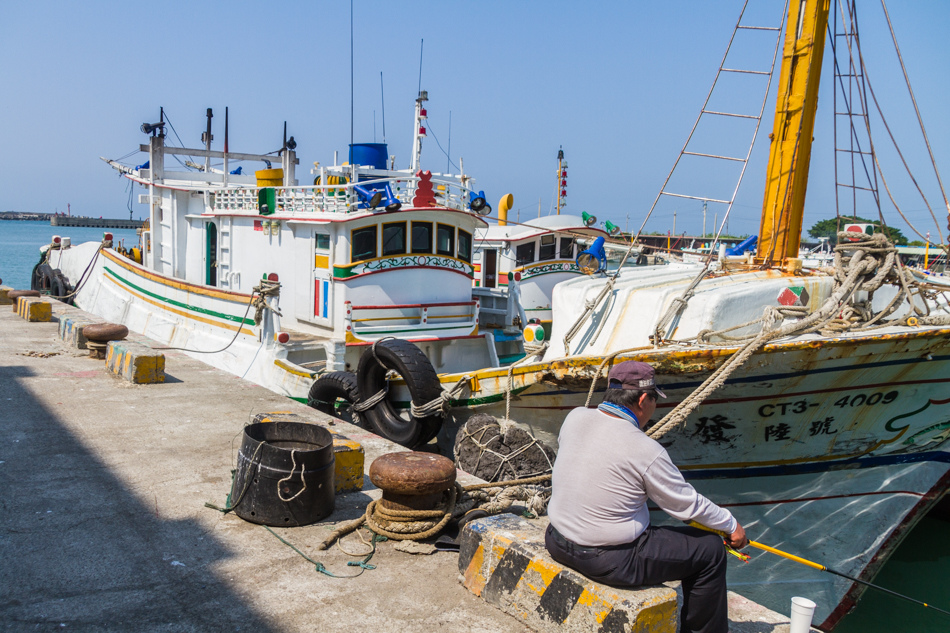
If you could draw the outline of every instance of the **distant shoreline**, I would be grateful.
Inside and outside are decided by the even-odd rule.
[[[0,212],[0,220],[25,221],[49,221],[54,214],[44,213],[29,213],[6,211],[8,212]]]
[[[17,221],[32,221],[47,222],[52,226],[87,227],[121,229],[137,229],[143,227],[144,221],[140,220],[128,220],[112,218],[94,218],[82,216],[75,216],[58,214],[40,213],[0,212],[0,220]]]

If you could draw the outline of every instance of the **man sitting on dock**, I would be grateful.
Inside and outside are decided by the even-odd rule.
[[[566,417],[559,434],[559,449],[553,472],[553,491],[548,510],[550,522],[544,541],[553,559],[597,582],[619,587],[634,587],[681,579],[684,599],[681,615],[682,633],[728,633],[726,554],[720,535],[690,527],[661,527],[651,526],[647,498],[676,519],[697,522],[730,535],[725,539],[731,547],[741,548],[749,543],[744,530],[730,512],[712,503],[688,484],[663,447],[641,430],[655,411],[657,398],[666,396],[655,382],[654,369],[646,363],[628,361],[616,364],[609,373],[604,401],[597,409],[577,408]]]

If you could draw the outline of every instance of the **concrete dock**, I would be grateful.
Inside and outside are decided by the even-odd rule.
[[[5,436],[0,452],[0,631],[290,631],[513,632],[533,629],[472,593],[460,582],[458,553],[411,555],[395,550],[392,542],[381,543],[371,563],[377,566],[352,579],[326,576],[264,528],[205,507],[206,502],[224,506],[244,425],[260,412],[291,410],[328,426],[364,446],[367,470],[374,457],[402,448],[177,352],[165,350],[165,383],[132,384],[107,371],[105,363],[59,340],[57,318],[81,312],[53,301],[53,322],[28,323],[7,306],[0,306],[0,428]],[[368,502],[379,495],[366,477],[363,492],[339,495],[331,520],[316,525],[273,531],[334,574],[350,577],[361,570],[346,563],[362,559],[368,547],[351,535],[338,547],[319,552],[316,547],[339,523],[361,516]],[[787,619],[733,596],[734,631],[779,632],[787,629]]]

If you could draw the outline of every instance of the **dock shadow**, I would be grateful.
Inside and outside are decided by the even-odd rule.
[[[233,556],[229,549],[193,519],[164,520],[142,502],[56,415],[39,401],[24,382],[36,375],[24,366],[0,365],[0,431],[5,439],[0,445],[0,584],[4,588],[0,611],[4,630],[28,630],[68,627],[84,630],[248,630],[266,633],[276,630],[215,575],[216,564]]]

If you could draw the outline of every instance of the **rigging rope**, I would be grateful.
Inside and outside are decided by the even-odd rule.
[[[930,315],[926,301],[919,307],[914,300],[914,286],[919,296],[922,292],[911,272],[902,266],[895,247],[881,234],[861,235],[857,241],[839,243],[835,248],[834,285],[832,293],[815,312],[806,315],[806,307],[767,307],[758,319],[714,332],[703,330],[692,340],[706,344],[714,336],[733,342],[746,341],[745,345],[734,353],[695,390],[646,433],[657,439],[684,422],[691,412],[724,383],[733,372],[740,367],[756,352],[772,340],[815,332],[836,334],[847,331],[862,331],[889,326],[920,322],[930,325],[950,324],[950,315]],[[874,292],[885,283],[898,285],[898,291],[884,309],[874,315],[871,306]],[[743,337],[727,337],[724,333],[762,323],[758,333]],[[907,315],[885,321],[905,300],[911,306]],[[867,299],[855,303],[853,294],[858,291],[868,292]],[[854,233],[842,232],[837,235],[839,240],[854,239]],[[776,325],[787,319],[796,319],[783,326]]]

